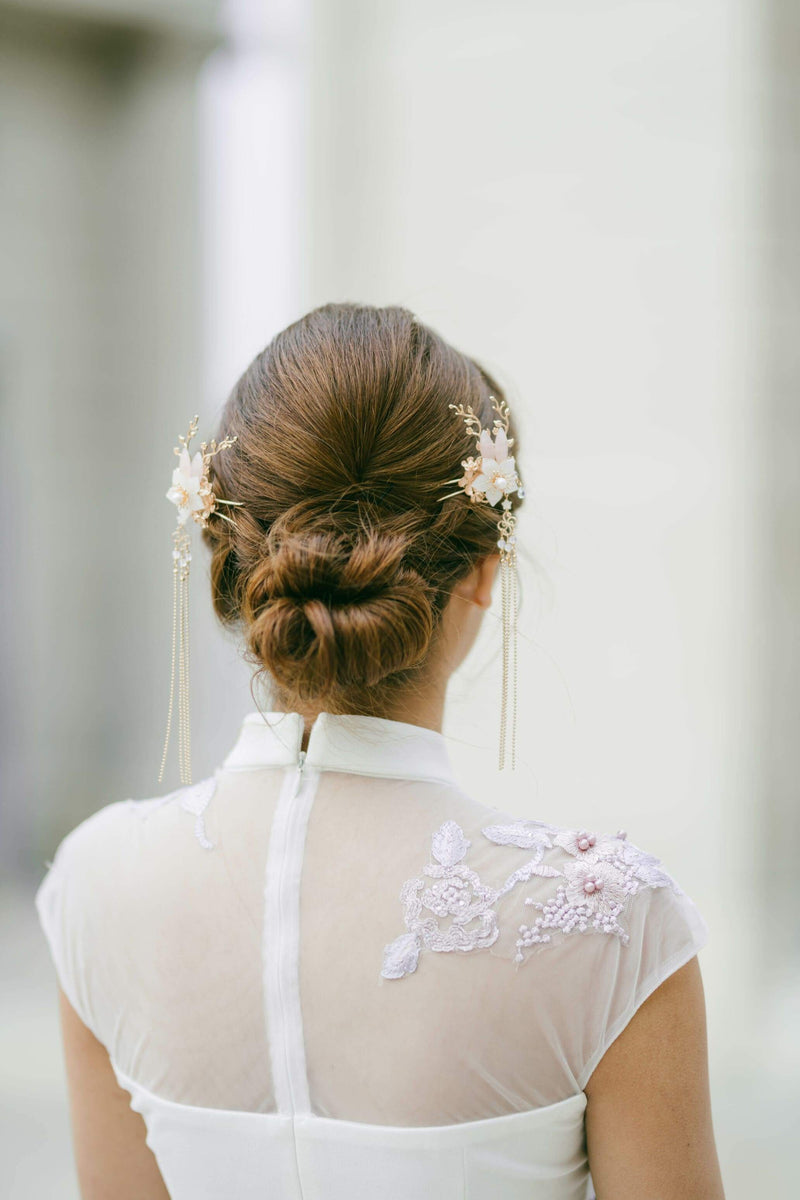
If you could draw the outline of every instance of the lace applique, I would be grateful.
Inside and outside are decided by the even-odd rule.
[[[195,817],[194,834],[203,849],[213,849],[213,844],[207,838],[204,819],[205,811],[216,790],[216,774],[191,785],[185,785],[168,793],[163,796],[145,800],[127,800],[140,820],[145,821],[155,811],[166,805],[179,801],[181,808]]]
[[[621,831],[614,837],[581,831],[564,830],[555,837],[554,842],[576,860],[566,863],[561,873],[566,882],[558,885],[555,895],[546,901],[538,901],[529,896],[524,903],[541,911],[532,924],[520,925],[515,960],[518,964],[524,960],[524,949],[551,942],[553,932],[569,933],[595,931],[617,936],[626,945],[630,936],[619,920],[629,896],[634,895],[643,887],[671,887],[679,896],[684,894],[674,879],[660,867],[660,860],[627,841],[625,832]]]
[[[499,934],[494,904],[518,882],[529,880],[533,874],[551,876],[559,873],[541,862],[545,849],[553,845],[546,828],[523,832],[516,826],[492,826],[483,832],[492,839],[506,845],[505,837],[525,838],[525,847],[535,850],[533,857],[509,876],[500,888],[495,888],[482,883],[478,875],[462,861],[471,843],[456,822],[451,820],[444,823],[432,836],[432,861],[423,868],[423,873],[437,881],[427,888],[423,877],[408,879],[401,888],[400,899],[404,906],[407,931],[385,946],[381,976],[395,980],[415,971],[422,946],[435,951],[446,952],[457,950],[464,952],[492,945]],[[439,920],[450,917],[450,923],[443,927]],[[425,909],[431,916],[423,915]]]
[[[432,861],[422,869],[424,874],[437,880],[428,888],[423,877],[406,880],[400,891],[407,931],[385,946],[381,976],[395,980],[415,971],[422,948],[438,951],[467,951],[491,946],[500,934],[494,905],[517,884],[536,876],[562,879],[552,897],[542,902],[527,897],[524,903],[540,910],[540,915],[530,924],[520,925],[515,963],[522,963],[525,949],[550,943],[554,932],[565,934],[593,930],[617,936],[626,945],[630,936],[618,920],[629,897],[644,887],[670,887],[679,895],[684,894],[672,877],[660,868],[660,860],[628,842],[624,830],[613,836],[581,830],[566,830],[542,822],[523,820],[484,827],[481,832],[492,842],[533,851],[532,857],[513,872],[499,888],[486,885],[463,861],[470,844],[457,822],[447,820],[432,837]],[[545,852],[559,848],[572,858],[559,870],[543,861]],[[448,926],[440,922],[450,917]]]
[[[183,789],[180,802],[183,809],[195,817],[194,833],[201,846],[205,849],[212,849],[214,844],[207,839],[204,818],[205,811],[216,790],[216,774]]]

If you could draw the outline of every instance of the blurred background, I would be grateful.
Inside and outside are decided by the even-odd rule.
[[[522,759],[515,774],[496,775],[499,610],[489,614],[476,649],[453,682],[445,730],[456,769],[473,794],[531,817],[618,830],[660,857],[700,907],[712,935],[703,953],[715,1127],[728,1200],[794,1195],[800,1116],[800,820],[796,781],[800,764],[800,461],[800,290],[800,6],[786,0],[316,0],[0,0],[0,499],[2,503],[0,933],[4,980],[0,1000],[1,1195],[9,1200],[76,1197],[52,968],[33,908],[33,894],[61,837],[88,814],[116,799],[157,795],[179,785],[174,746],[165,783],[156,783],[168,700],[171,621],[172,448],[196,411],[207,440],[234,380],[276,331],[308,309],[331,299],[403,304],[498,374],[520,423],[519,456],[524,482],[520,691]],[[191,571],[194,778],[212,772],[254,705],[238,645],[214,625],[202,552]]]

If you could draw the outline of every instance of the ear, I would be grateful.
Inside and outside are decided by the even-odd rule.
[[[500,554],[491,554],[479,560],[476,564],[477,578],[473,598],[474,602],[487,610],[491,604],[491,597],[493,584],[500,561]]]

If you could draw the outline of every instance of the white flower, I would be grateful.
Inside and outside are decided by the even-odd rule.
[[[204,466],[202,453],[198,450],[190,461],[188,452],[184,447],[179,457],[179,465],[173,470],[172,485],[166,493],[166,497],[175,504],[178,510],[178,523],[183,526],[190,516],[209,509],[210,492],[204,476]]]
[[[584,830],[563,830],[554,838],[554,842],[574,857],[587,861],[595,862],[617,852],[618,846],[618,839]]]
[[[473,873],[464,867],[465,875],[457,874],[457,867],[453,872],[436,881],[422,895],[422,905],[440,917],[452,916],[458,917],[478,911],[485,907],[484,897],[475,893],[473,885]]]
[[[584,905],[593,913],[611,914],[614,907],[624,903],[627,895],[620,872],[611,864],[599,859],[593,862],[579,861],[565,864],[564,872],[567,882],[564,886],[565,897],[572,907]]]

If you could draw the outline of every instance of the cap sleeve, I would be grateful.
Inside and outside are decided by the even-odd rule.
[[[602,939],[603,945],[600,959],[595,964],[592,985],[594,1002],[589,1011],[589,1028],[583,1043],[587,1057],[579,1072],[578,1082],[582,1091],[606,1051],[627,1025],[638,1009],[662,982],[684,965],[706,945],[709,935],[708,927],[697,906],[669,873],[659,867],[630,900],[625,918],[628,941],[615,937]],[[642,853],[644,873],[650,869],[646,860],[655,861]]]
[[[111,826],[118,824],[125,801],[107,805],[75,827],[59,844],[51,864],[35,895],[35,904],[39,920],[47,941],[61,989],[80,1018],[96,1037],[102,1041],[102,953],[98,955],[97,939],[102,930],[103,895],[101,882],[108,876],[109,866],[104,850]]]

